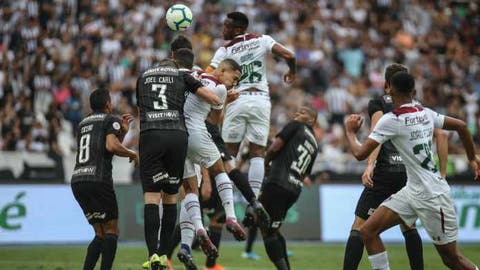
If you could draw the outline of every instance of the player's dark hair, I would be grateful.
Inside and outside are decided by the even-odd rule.
[[[167,66],[175,68],[178,68],[179,67],[177,63],[173,60],[168,58],[167,58],[160,60],[158,63],[158,65],[163,66]]]
[[[97,89],[95,90],[91,93],[89,98],[90,104],[91,109],[95,112],[99,112],[103,111],[106,107],[107,103],[110,102],[110,95],[108,90],[106,89],[100,88],[102,89]]]
[[[302,108],[306,109],[310,115],[314,120],[314,126],[315,124],[318,116],[317,111],[313,106],[311,103],[304,103],[303,105],[302,103]]]
[[[408,68],[405,66],[401,64],[397,63],[393,63],[386,67],[385,74],[385,82],[390,84],[390,79],[391,81],[392,76],[398,72],[408,72]]]
[[[246,30],[248,28],[249,22],[248,18],[245,14],[241,12],[236,11],[227,14],[227,18],[231,19],[232,21],[232,26],[235,27],[241,28],[244,30]]]
[[[415,81],[413,77],[413,76],[406,72],[396,72],[392,77],[390,81],[390,84],[393,89],[400,92],[405,94],[409,94],[414,90],[415,86]]]
[[[184,68],[192,69],[194,60],[194,55],[192,51],[192,50],[186,48],[182,48],[175,51],[173,51],[173,56],[175,60],[179,67]]]
[[[186,37],[183,35],[178,35],[170,44],[170,49],[173,53],[174,52],[177,50],[185,48],[188,49],[193,50],[192,44],[190,40]]]
[[[242,70],[241,66],[235,60],[228,58],[226,59],[225,59],[219,64],[223,65],[225,64],[229,66],[232,70],[237,71],[237,70],[241,72]]]

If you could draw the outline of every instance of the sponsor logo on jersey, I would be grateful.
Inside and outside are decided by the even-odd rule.
[[[240,46],[233,47],[231,53],[234,54],[240,53],[246,50],[250,50],[258,48],[260,46],[260,42],[259,40],[255,40],[249,43],[238,45]]]
[[[155,183],[160,181],[164,179],[167,179],[169,177],[168,173],[164,172],[161,172],[157,174],[152,177],[153,182]]]
[[[106,213],[104,212],[95,212],[91,213],[88,213],[85,215],[88,221],[89,220],[94,219],[94,218],[97,219],[105,219],[106,215]]]
[[[176,110],[162,110],[164,111],[154,112],[147,112],[146,115],[147,116],[146,119],[148,121],[167,120],[178,120],[179,118],[179,112]]]
[[[425,114],[422,115],[408,116],[404,119],[406,127],[407,126],[417,125],[422,124],[427,124],[429,123],[428,118],[429,117]]]
[[[78,168],[73,171],[73,176],[88,175],[95,175],[96,167],[94,166],[88,166],[86,167],[82,167]]]
[[[142,74],[142,77],[145,77],[150,76],[155,74],[162,75],[178,75],[178,69],[171,67],[155,67],[157,68],[153,68],[146,71]]]
[[[401,156],[399,155],[391,155],[390,158],[391,164],[402,164],[403,160]]]
[[[80,124],[81,125],[83,123],[96,121],[100,121],[104,119],[108,115],[104,114],[94,114],[89,116],[85,118],[84,118]]]

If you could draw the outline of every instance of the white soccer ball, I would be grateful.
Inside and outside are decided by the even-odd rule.
[[[192,13],[189,7],[186,6],[182,4],[175,4],[168,9],[166,13],[166,21],[169,28],[175,31],[183,31],[189,28],[192,23],[193,19]]]

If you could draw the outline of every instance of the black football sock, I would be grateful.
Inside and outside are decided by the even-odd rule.
[[[283,247],[284,257],[288,267],[288,269],[292,269],[290,267],[289,259],[288,257],[287,250],[286,241],[282,234],[278,231],[277,233],[277,237],[278,237]]]
[[[85,259],[83,270],[92,270],[94,269],[97,262],[102,251],[103,245],[103,239],[102,239],[97,236],[95,236],[95,237],[90,243],[87,249],[87,253]]]
[[[115,256],[117,248],[117,244],[118,236],[113,234],[105,234],[104,240],[103,243],[102,258],[101,265],[101,270],[108,270],[112,269],[113,263]]]
[[[256,239],[258,231],[258,227],[255,225],[251,226],[250,226],[248,230],[248,236],[245,249],[245,252],[249,253],[252,251],[253,245]]]
[[[411,269],[414,270],[423,270],[424,268],[423,256],[422,241],[416,229],[412,229],[403,233],[405,240],[406,248],[410,264]]]
[[[243,196],[248,202],[252,202],[256,197],[248,181],[248,179],[246,175],[242,173],[239,169],[233,169],[228,175],[231,180],[232,181]]]
[[[177,204],[163,204],[163,211],[161,227],[160,238],[160,243],[158,251],[158,255],[162,255],[167,254],[171,241],[173,232],[175,228],[177,217]]]
[[[278,237],[276,233],[275,234],[264,237],[264,243],[266,251],[268,256],[275,266],[276,266],[277,270],[289,270],[288,264],[285,258],[284,253],[283,246],[280,239]]]
[[[217,248],[217,250],[219,250],[220,242],[221,241],[222,229],[221,227],[209,226],[209,235],[210,239],[212,242]],[[207,257],[206,264],[205,266],[208,268],[211,268],[215,266],[216,262],[216,258]]]
[[[146,204],[144,207],[144,226],[145,240],[147,245],[149,257],[153,255],[153,254],[157,252],[158,240],[158,232],[160,227],[159,206],[155,204]]]
[[[169,249],[167,255],[168,259],[171,259],[174,251],[176,247],[177,247],[181,240],[181,231],[180,226],[178,223],[175,227],[172,237]]]
[[[343,270],[355,270],[357,269],[363,255],[364,245],[360,232],[357,230],[352,230],[348,239],[345,250],[343,266]]]

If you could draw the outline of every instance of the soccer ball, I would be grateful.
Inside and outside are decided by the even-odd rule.
[[[175,4],[168,9],[166,13],[166,21],[169,28],[175,31],[183,31],[189,28],[192,23],[193,19],[192,13],[189,7],[186,6],[182,4]]]

